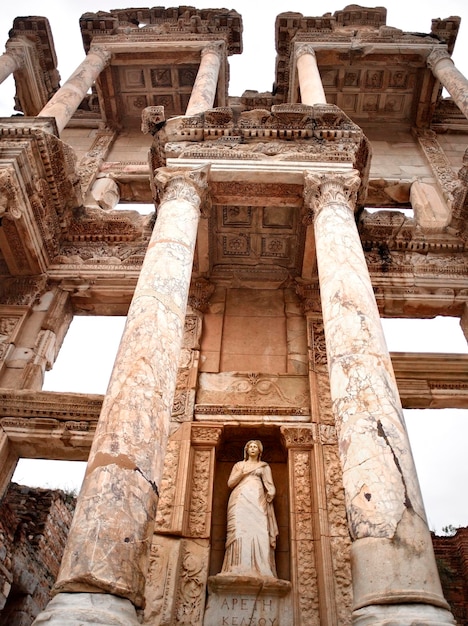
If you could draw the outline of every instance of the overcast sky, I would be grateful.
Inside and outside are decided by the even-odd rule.
[[[427,411],[407,412],[406,418],[431,528],[439,531],[445,524],[468,525],[468,501],[466,486],[468,482],[468,465],[465,460],[468,437],[468,410]],[[285,11],[294,11],[314,16],[342,9],[351,2],[323,0],[269,1],[236,0],[194,1],[186,3],[199,8],[234,7],[244,18],[244,51],[242,55],[230,57],[231,75],[229,94],[239,96],[247,89],[270,91],[274,80],[275,57],[274,42],[275,15]],[[46,389],[104,393],[122,326],[118,319],[113,320],[116,325],[110,333],[105,333],[95,325],[95,334],[81,328],[90,318],[76,318],[54,369],[47,377]],[[59,69],[63,83],[84,58],[78,18],[84,13],[145,4],[104,0],[20,0],[3,3],[0,16],[0,51],[8,38],[8,33],[16,16],[41,15],[49,19],[57,53]],[[387,7],[387,24],[411,32],[430,32],[432,19],[457,15],[463,17],[453,57],[458,69],[468,76],[468,0],[426,0],[422,3],[405,0],[391,0],[380,2],[361,0],[359,5],[372,7],[380,4]],[[396,351],[468,352],[467,345],[456,320],[439,318],[418,323],[417,332],[413,327],[395,330],[396,320],[386,321],[386,327],[390,325],[394,328],[386,333],[390,349]],[[14,479],[32,484],[36,478],[43,485],[55,486],[60,484],[70,488],[80,483],[82,469],[74,476],[68,471],[48,468],[46,478],[35,466],[31,471],[25,462],[19,466]],[[0,86],[0,117],[13,114],[14,85],[11,77]],[[77,377],[80,350],[84,351],[82,372],[87,372],[91,378]],[[107,330],[111,327],[109,320],[101,320]],[[100,345],[104,340],[111,341],[111,347]],[[96,356],[90,356],[91,345],[96,349]],[[157,5],[176,6],[177,2],[163,3]],[[108,355],[107,365],[102,362],[103,355]],[[80,387],[72,386],[72,381],[78,381]]]

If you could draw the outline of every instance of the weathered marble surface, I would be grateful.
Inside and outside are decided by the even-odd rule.
[[[289,626],[294,623],[293,619],[290,594],[291,584],[287,581],[270,578],[270,579],[255,578],[247,576],[228,576],[221,575],[208,578],[208,599],[203,626],[218,626],[222,624],[226,626]]]
[[[56,587],[59,591],[105,591],[129,598],[137,606],[142,606],[148,555],[163,467],[185,319],[185,315],[202,193],[206,186],[207,167],[194,173],[172,175],[165,171],[158,175],[162,196],[157,219],[134,296],[90,454],[86,475],[75,514]]]
[[[205,47],[201,53],[201,61],[186,112],[186,116],[192,116],[212,108],[214,104],[223,48],[222,42],[215,42]]]
[[[315,52],[311,44],[302,43],[296,45],[295,52],[297,70],[298,74],[301,97],[302,104],[311,105],[322,103],[326,104],[326,98],[321,79],[317,64]]]
[[[332,402],[337,426],[349,529],[352,538],[354,601],[355,609],[374,604],[425,602],[447,608],[442,594],[423,505],[392,368],[352,208],[359,183],[357,172],[344,175],[306,174],[305,199],[315,211],[315,235]],[[445,623],[451,623],[448,611]]]
[[[267,577],[276,577],[276,569],[274,552],[278,534],[278,527],[273,506],[273,501],[276,491],[269,465],[261,460],[263,445],[259,440],[249,440],[244,447],[244,459],[235,464],[228,480],[228,485],[232,491],[230,495],[227,510],[227,527],[226,550],[221,574]]]
[[[5,53],[0,56],[0,83],[2,83],[8,76],[21,67],[23,60],[17,50],[11,50],[7,49]]]
[[[111,53],[107,50],[94,46],[88,53],[85,59],[39,113],[38,117],[55,117],[59,134],[63,130],[80,104],[88,90],[92,86],[94,82],[111,58]]]
[[[130,601],[110,594],[86,593],[60,593],[50,601],[46,609],[34,621],[34,626],[55,624],[59,626],[93,626],[99,624],[109,626],[136,626],[140,623],[136,615],[135,610]]]
[[[447,90],[464,115],[468,118],[468,81],[464,75],[457,69],[449,55],[448,51],[444,48],[435,47],[428,56],[427,63],[433,73]]]

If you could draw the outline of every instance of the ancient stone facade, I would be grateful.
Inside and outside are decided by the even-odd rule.
[[[379,318],[458,316],[466,335],[468,328],[467,252],[468,172],[466,107],[468,84],[450,60],[460,18],[435,19],[427,37],[387,26],[385,9],[352,6],[320,18],[285,12],[276,19],[277,62],[274,94],[228,94],[229,56],[242,52],[242,20],[235,10],[155,7],[83,14],[80,23],[86,56],[67,82],[58,86],[51,35],[44,18],[17,18],[7,47],[16,51],[0,58],[1,75],[15,74],[19,116],[0,120],[0,365],[1,485],[6,488],[19,456],[89,460],[52,601],[37,618],[36,624],[177,624],[242,626],[455,624],[440,583],[401,407],[467,407],[467,359],[462,355],[388,354]],[[41,392],[44,371],[53,365],[73,315],[128,315],[106,396]],[[244,458],[259,511],[243,539],[261,543],[253,529],[262,526],[263,498],[271,498],[278,529],[272,575],[223,571],[226,538],[239,530],[228,521],[229,477],[248,440],[262,441],[263,457]],[[43,50],[40,65],[23,64],[19,51],[38,44]],[[125,202],[153,202],[155,213],[145,216],[119,208]],[[263,494],[259,478],[267,467],[276,491]],[[25,95],[39,81],[34,100]],[[413,208],[411,219],[397,209]],[[453,99],[440,97],[444,85]]]

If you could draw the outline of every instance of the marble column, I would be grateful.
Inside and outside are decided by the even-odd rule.
[[[92,46],[83,62],[78,67],[60,89],[53,96],[42,110],[38,113],[38,117],[55,117],[59,134],[64,129],[92,85],[101,72],[107,65],[111,57],[111,53],[104,48],[96,46]]]
[[[317,64],[315,52],[311,44],[306,43],[296,44],[295,51],[296,65],[297,69],[301,96],[301,103],[307,105],[322,104],[326,104],[326,98]]]
[[[8,49],[7,45],[7,51],[0,56],[0,84],[10,76],[14,72],[21,68],[24,63],[24,56],[16,49]]]
[[[435,76],[447,90],[464,115],[468,120],[468,80],[455,66],[447,50],[444,48],[434,47],[427,59],[427,64]]]
[[[190,116],[198,114],[212,108],[214,104],[220,67],[224,48],[222,42],[213,42],[202,49],[201,54],[201,61],[186,111],[186,115]]]
[[[376,626],[391,623],[395,626],[418,622],[429,625],[454,623],[442,594],[430,536],[395,379],[383,332],[370,278],[355,221],[353,206],[360,181],[356,170],[345,174],[309,173],[305,175],[305,204],[309,211],[306,220],[314,223],[318,268],[333,410],[337,428],[349,529],[352,540],[353,591],[354,595],[353,624]]]
[[[195,170],[183,172],[160,169],[154,179],[161,193],[158,215],[132,302],[90,453],[84,482],[79,497],[55,589],[59,593],[37,620],[36,624],[58,625],[67,624],[73,605],[79,608],[81,595],[84,607],[98,614],[102,603],[103,620],[112,609],[111,596],[121,597],[115,605],[115,621],[92,621],[80,616],[80,624],[111,623],[128,625],[137,623],[134,606],[142,607],[144,603],[144,588],[171,416],[181,347],[183,341],[185,317],[200,210],[207,187],[208,166]],[[127,615],[120,618],[123,603],[134,616],[133,622]]]

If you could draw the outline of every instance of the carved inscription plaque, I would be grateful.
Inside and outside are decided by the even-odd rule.
[[[246,576],[228,576],[222,574],[208,578],[208,601],[204,619],[204,626],[285,626],[292,623],[292,615],[290,597],[291,584],[287,581],[271,578],[257,578]]]

